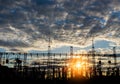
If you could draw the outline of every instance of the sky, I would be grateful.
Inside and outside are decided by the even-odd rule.
[[[116,47],[117,51],[119,51],[120,47],[120,0],[0,0],[0,50],[2,51],[6,50],[7,51],[23,51],[27,52],[38,51],[45,51],[45,53],[48,49],[49,39],[50,37],[50,41],[51,47],[52,52],[69,52],[69,46],[73,46],[75,50],[75,51],[84,50],[91,50],[92,38],[94,39],[95,47],[96,50],[100,50],[103,51],[108,50],[108,51],[112,49],[112,47]]]

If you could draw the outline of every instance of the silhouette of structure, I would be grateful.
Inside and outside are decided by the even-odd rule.
[[[93,43],[92,50],[92,51],[85,54],[84,53],[80,54],[80,53],[77,54],[73,53],[73,48],[74,47],[70,46],[70,53],[21,53],[5,52],[1,52],[0,55],[0,79],[2,80],[9,78],[7,79],[16,80],[22,79],[25,80],[63,80],[76,79],[77,77],[81,79],[83,78],[87,80],[90,79],[97,79],[102,78],[100,79],[107,77],[105,78],[111,79],[120,78],[119,59],[119,54],[116,54],[116,51],[114,46],[113,49],[113,54],[106,54],[96,53],[94,49],[94,45]],[[80,60],[81,64],[82,62],[85,64],[81,67],[85,70],[79,70],[79,68],[76,75],[73,67],[72,69],[68,64],[72,62],[71,59],[76,59]],[[50,56],[49,60],[48,57],[48,56]],[[78,77],[77,74],[80,74]],[[85,60],[87,60],[88,61],[83,61]],[[83,57],[84,59],[81,58]],[[8,74],[9,72],[9,76]]]

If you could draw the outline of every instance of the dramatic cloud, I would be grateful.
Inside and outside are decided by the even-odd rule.
[[[54,48],[59,47],[65,45],[73,45],[83,47],[90,45],[91,45],[91,38],[93,37],[97,40],[105,40],[115,42],[118,46],[120,43],[120,0],[0,0],[0,46],[9,50],[21,50],[25,51],[32,50],[47,50],[49,38],[50,38],[51,42],[51,47]]]

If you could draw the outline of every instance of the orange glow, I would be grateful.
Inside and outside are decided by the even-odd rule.
[[[87,61],[86,61],[81,58],[73,58],[69,60],[68,63],[68,67],[71,71],[71,73],[72,73],[74,77],[78,77],[85,76],[87,71],[87,67],[86,69],[87,65]]]
[[[76,68],[80,68],[81,66],[80,62],[78,62],[75,64]]]

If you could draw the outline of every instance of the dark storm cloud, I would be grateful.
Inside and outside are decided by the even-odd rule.
[[[50,5],[54,4],[54,0],[32,0],[32,2],[34,2],[38,5]]]
[[[109,38],[110,35],[114,36],[115,38],[119,38],[120,27],[119,22],[120,24],[120,0],[69,0],[0,0],[0,44],[1,46],[10,47],[14,46],[19,47],[34,47],[39,46],[39,50],[42,46],[38,43],[40,42],[44,44],[41,45],[46,45],[46,41],[47,43],[48,41],[49,36],[52,40],[52,41],[56,43],[56,40],[58,44],[62,42],[66,44],[71,44],[80,45],[84,43],[88,43],[91,36],[101,36]],[[4,40],[8,39],[7,40],[7,41]]]

